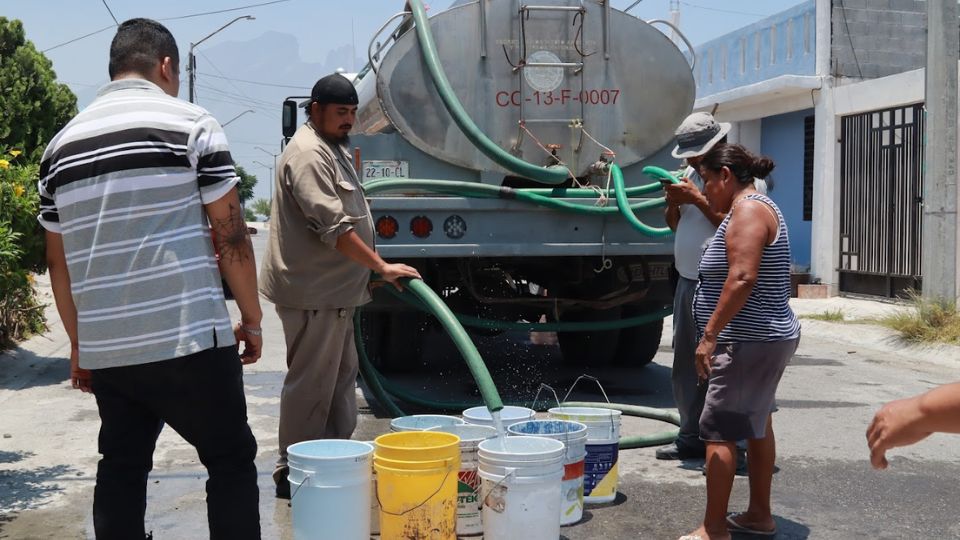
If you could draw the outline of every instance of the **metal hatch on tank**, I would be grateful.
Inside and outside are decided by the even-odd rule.
[[[691,110],[696,91],[687,57],[662,32],[643,21],[594,0],[538,0],[536,6],[508,0],[462,2],[429,18],[439,57],[458,98],[482,131],[502,148],[527,161],[545,164],[549,159],[539,145],[557,149],[558,157],[579,176],[597,159],[599,148],[586,137],[587,133],[614,151],[623,168],[646,158],[670,141],[673,130]],[[481,153],[455,125],[435,89],[424,64],[415,31],[406,31],[375,60],[376,69],[358,82],[360,104],[355,134],[371,135],[395,130],[417,148],[448,163],[474,170],[508,173]]]

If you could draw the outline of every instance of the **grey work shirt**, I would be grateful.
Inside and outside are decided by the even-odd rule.
[[[367,285],[371,271],[335,249],[337,238],[353,229],[372,250],[375,246],[373,221],[359,179],[344,149],[321,138],[309,120],[297,130],[281,156],[275,182],[275,194],[271,209],[269,241],[260,276],[260,292],[276,305],[307,310],[354,307],[371,301]]]

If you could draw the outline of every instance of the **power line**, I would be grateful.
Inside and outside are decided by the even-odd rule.
[[[116,28],[116,25],[110,25],[100,29],[62,43],[56,45],[43,50],[41,52],[45,53],[66,45],[70,44],[103,32],[109,30]]]
[[[273,0],[273,1],[214,11],[198,13],[181,16],[158,19],[162,21],[178,20],[222,13],[270,5],[284,2],[288,2],[291,0]],[[45,53],[50,51],[75,42],[98,34],[108,30],[116,28],[116,25],[111,25],[100,29],[42,50],[41,52]]]
[[[236,90],[244,97],[251,99],[248,95],[228,78],[225,75],[209,57],[207,57],[203,51],[199,51],[200,54],[214,69],[218,73]]]
[[[308,90],[312,87],[310,85],[300,86],[277,84],[258,81],[231,78],[223,76],[219,76],[207,73],[203,76],[227,80],[242,83],[263,86],[289,89],[304,90]]]
[[[214,92],[223,96],[236,99],[236,100],[245,102],[262,107],[275,107],[277,104],[262,100],[261,100],[244,95],[237,94],[209,85],[197,85],[207,90]]]
[[[179,20],[184,19],[208,15],[217,14],[241,10],[257,7],[260,7],[284,2],[288,2],[291,0],[274,0],[272,1],[249,5],[221,10],[193,14],[181,16],[159,19],[159,21]]]
[[[113,19],[116,25],[119,26],[119,23],[108,4],[107,4],[106,0],[102,0],[103,4],[106,8]]]
[[[705,10],[724,13],[735,14],[759,17],[767,17],[769,14],[763,14],[730,10],[723,9],[704,6],[690,3],[685,1],[681,1],[680,3],[689,7]]]

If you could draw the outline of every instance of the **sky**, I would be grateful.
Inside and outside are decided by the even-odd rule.
[[[197,100],[224,125],[237,163],[259,178],[255,197],[267,197],[272,154],[280,153],[279,106],[285,96],[306,94],[317,78],[339,67],[351,72],[361,68],[371,36],[387,18],[403,9],[404,0],[166,0],[158,3],[139,0],[0,0],[0,16],[22,20],[28,39],[52,61],[59,80],[69,85],[77,96],[81,109],[93,99],[97,88],[108,82],[107,59],[115,22],[142,16],[162,21],[176,37],[183,57],[191,45],[237,17],[250,14],[255,20],[239,20],[196,47],[198,65]],[[798,4],[802,0],[680,0],[681,28],[695,46]],[[643,0],[629,12],[643,19],[670,18],[671,0]],[[427,0],[429,15],[449,8],[452,0]],[[635,0],[612,0],[613,7],[624,10]],[[186,67],[184,62],[180,97],[186,99]],[[517,0],[487,0],[495,3]]]

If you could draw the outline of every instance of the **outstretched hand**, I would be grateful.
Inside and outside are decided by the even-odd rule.
[[[889,465],[884,453],[889,449],[911,445],[930,436],[931,432],[922,430],[917,427],[923,416],[921,410],[919,396],[887,403],[877,412],[866,433],[870,454],[871,463],[875,469],[886,469]]]

